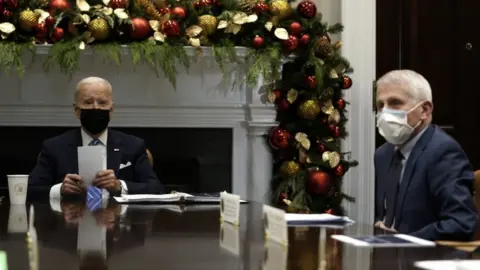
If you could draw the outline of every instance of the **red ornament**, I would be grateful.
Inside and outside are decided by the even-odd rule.
[[[329,214],[334,215],[334,210],[331,208],[330,208],[326,210],[326,213]]]
[[[308,182],[309,191],[315,194],[322,195],[327,193],[330,186],[330,182],[329,175],[326,173],[322,171],[318,170],[319,171],[313,171],[309,173]]]
[[[282,200],[285,199],[289,198],[288,197],[287,193],[283,192],[280,197],[281,197]]]
[[[13,14],[10,10],[6,9],[5,8],[2,12],[1,16],[1,20],[0,21],[3,21],[8,22],[13,18]]]
[[[257,15],[259,15],[263,14],[268,11],[269,8],[267,4],[263,2],[259,2],[254,5],[253,10]]]
[[[289,106],[290,108],[290,102],[289,104],[288,100],[284,99],[282,101],[281,99],[278,103],[278,108],[282,111],[288,110]]]
[[[212,2],[211,0],[199,0],[194,3],[194,7],[198,9],[201,8],[203,8],[211,6]]]
[[[52,16],[48,16],[45,20],[45,22],[47,29],[52,29],[55,23],[55,18]]]
[[[3,1],[4,3],[4,7],[7,9],[12,10],[17,8],[18,6],[18,0],[7,0]],[[0,5],[0,11],[1,9],[1,3]]]
[[[339,98],[336,103],[337,107],[339,110],[343,110],[345,107],[346,103],[344,99],[340,98]]]
[[[271,131],[269,141],[271,146],[276,149],[279,149],[288,147],[291,136],[287,131],[281,128],[277,127]]]
[[[316,149],[318,153],[321,153],[325,152],[326,148],[324,144],[322,143],[318,143]]]
[[[337,138],[341,136],[341,131],[340,127],[336,126],[334,129],[333,136]]]
[[[44,40],[47,36],[48,35],[48,31],[45,21],[34,26],[35,36],[36,38]]]
[[[180,26],[178,22],[174,20],[167,20],[162,26],[162,32],[169,37],[176,36],[180,35]]]
[[[130,21],[132,21],[131,26],[129,30],[129,34],[132,39],[138,40],[142,40],[148,38],[151,32],[151,28],[147,20],[143,18],[139,17],[135,18],[134,18]]]
[[[260,48],[262,47],[264,43],[264,39],[258,35],[254,37],[253,42],[253,46],[256,48]]]
[[[299,3],[297,7],[297,11],[298,11],[300,15],[307,19],[312,18],[316,15],[317,9],[315,4],[311,1],[306,0]]]
[[[60,10],[61,11],[70,9],[70,3],[66,0],[53,0],[49,3],[49,7],[48,7],[50,14],[53,14],[56,10]]]
[[[296,36],[292,35],[290,35],[288,39],[283,41],[283,44],[286,50],[290,51],[290,52],[295,50],[298,46],[298,40]]]
[[[279,90],[274,90],[273,92],[275,96],[275,100],[278,100],[281,96],[281,91]]]
[[[310,36],[307,34],[303,34],[300,39],[300,43],[303,45],[308,45],[308,44],[310,40]]]
[[[330,124],[329,127],[330,132],[332,133],[336,132],[335,131],[336,126],[334,124]]]
[[[184,8],[182,7],[175,7],[171,10],[171,14],[182,20],[186,17],[186,12]]]
[[[343,76],[343,84],[342,88],[345,89],[349,89],[352,85],[352,79],[348,76],[344,75],[346,76]]]
[[[170,9],[167,7],[165,8],[161,8],[158,10],[161,15],[169,14],[170,13]]]
[[[64,35],[64,29],[59,27],[56,27],[52,32],[50,36],[50,40],[54,43],[63,39]]]
[[[290,24],[290,34],[295,35],[300,35],[302,28],[301,24],[299,22],[295,22],[295,21]]]
[[[312,89],[316,88],[317,84],[317,80],[316,80],[315,76],[311,75],[309,76],[307,76],[305,80],[306,83],[309,88]]]
[[[345,170],[342,164],[340,164],[336,167],[335,168],[334,172],[336,176],[341,177],[345,174]]]
[[[115,9],[120,8],[125,9],[127,5],[127,0],[110,0],[109,4],[108,2],[109,7],[112,7],[110,8]]]

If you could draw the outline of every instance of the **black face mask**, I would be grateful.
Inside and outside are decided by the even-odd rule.
[[[110,110],[94,109],[80,109],[81,113],[80,114],[80,118],[81,124],[85,129],[87,131],[92,134],[98,134],[107,128],[108,124],[110,120]]]

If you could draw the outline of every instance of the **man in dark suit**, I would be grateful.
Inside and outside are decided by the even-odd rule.
[[[81,128],[73,130],[56,137],[44,141],[36,166],[29,176],[29,193],[36,193],[48,192],[51,198],[75,197],[86,194],[87,190],[82,178],[78,173],[78,166],[77,147],[82,146],[100,147],[103,154],[103,170],[98,173],[91,185],[98,188],[92,192],[102,192],[102,197],[115,196],[122,194],[157,194],[163,192],[163,188],[148,162],[144,140],[108,128],[110,117],[114,109],[111,84],[104,79],[96,77],[89,77],[78,82],[75,94],[74,110],[76,117],[81,121]],[[90,195],[91,188],[88,191]]]
[[[388,141],[375,152],[375,177],[376,187],[375,206],[376,226],[396,232],[409,234],[431,240],[448,240],[467,241],[472,239],[476,229],[478,217],[473,198],[474,175],[472,167],[466,155],[458,143],[437,126],[431,124],[433,106],[431,89],[427,80],[418,73],[408,70],[395,70],[386,74],[378,80],[376,101],[377,113],[377,126],[380,134]]]

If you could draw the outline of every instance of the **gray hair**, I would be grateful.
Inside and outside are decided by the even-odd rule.
[[[105,85],[110,93],[112,92],[112,86],[110,82],[105,79],[98,77],[91,76],[83,79],[78,82],[76,86],[75,97],[75,101],[81,88],[87,85],[98,84]]]
[[[377,82],[377,87],[383,86],[399,85],[404,86],[415,103],[416,102],[420,102],[426,100],[432,102],[432,93],[431,88],[429,83],[423,76],[413,70],[394,70],[387,73],[382,76]]]

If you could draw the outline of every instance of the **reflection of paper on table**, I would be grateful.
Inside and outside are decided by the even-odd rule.
[[[287,269],[288,247],[280,244],[276,242],[270,240],[266,240],[265,244],[265,248],[263,270],[283,270]]]
[[[439,260],[437,261],[419,261],[414,263],[414,266],[421,269],[430,270],[476,270],[480,269],[480,260]]]
[[[86,212],[84,216],[80,222],[78,228],[77,249],[81,256],[90,252],[99,252],[103,254],[106,259],[106,229],[104,226],[98,225],[95,218],[91,212]]]
[[[436,245],[435,243],[427,240],[415,237],[410,235],[400,234],[395,234],[393,235],[374,235],[358,236],[336,235],[332,235],[332,238],[345,243],[353,245],[359,247],[376,247],[380,248],[383,247],[387,248],[394,247],[423,247],[428,246],[432,247]]]
[[[104,150],[102,147],[88,146],[83,147],[78,147],[78,160],[79,174],[82,178],[86,186],[89,186],[95,178],[97,173],[103,169],[103,160]]]
[[[238,227],[228,223],[223,223],[221,224],[220,233],[220,247],[226,250],[227,250],[237,256],[241,255],[240,254],[239,232],[239,231]]]

